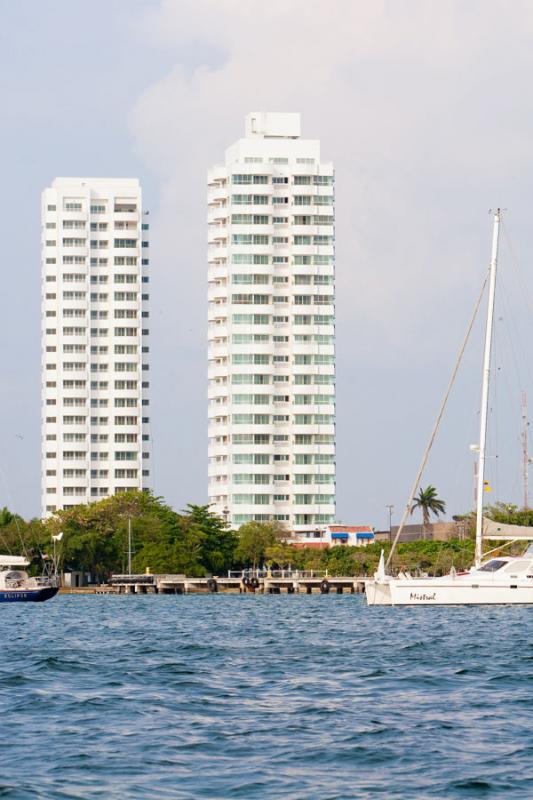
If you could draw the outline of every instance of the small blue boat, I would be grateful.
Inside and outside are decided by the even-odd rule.
[[[43,602],[55,596],[59,589],[59,579],[55,576],[48,576],[30,577],[25,569],[30,564],[26,558],[20,556],[0,555],[0,602]]]

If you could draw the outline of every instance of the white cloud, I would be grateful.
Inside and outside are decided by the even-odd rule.
[[[360,397],[358,381],[370,372],[379,395],[391,379],[388,370],[414,359],[443,359],[445,373],[481,279],[488,254],[488,208],[493,202],[517,206],[531,199],[529,184],[533,116],[528,82],[533,60],[532,36],[533,10],[528,2],[364,2],[301,0],[241,3],[234,0],[198,0],[188,3],[165,0],[141,22],[154,47],[211,46],[223,57],[192,72],[176,58],[176,66],[141,95],[130,119],[136,150],[160,178],[160,207],[154,218],[156,279],[153,291],[160,306],[159,329],[180,343],[192,391],[204,391],[205,289],[205,173],[209,164],[222,160],[225,147],[241,135],[244,115],[252,109],[301,111],[304,135],[322,140],[323,156],[335,162],[337,173],[337,237],[340,352],[339,379],[357,407],[367,414],[370,407]],[[205,432],[203,409],[193,409],[196,434]],[[415,392],[427,383],[427,373],[410,375]],[[355,449],[356,432],[340,431],[351,450]],[[397,399],[408,419],[409,404]],[[386,413],[386,402],[371,407]],[[197,476],[205,467],[199,455]]]

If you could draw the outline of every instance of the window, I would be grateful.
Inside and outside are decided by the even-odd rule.
[[[269,263],[269,259],[268,255],[256,254],[233,254],[232,259],[232,263],[237,264],[257,264],[266,265]]]
[[[313,500],[312,495],[308,494],[294,494],[294,503],[297,505],[308,505],[312,504]]]
[[[335,456],[332,454],[315,454],[314,459],[314,464],[335,464]]]
[[[237,284],[244,284],[267,285],[269,282],[269,276],[260,274],[234,274],[232,277],[232,283]]]
[[[268,175],[236,174],[232,176],[232,183],[237,184],[268,184]]]
[[[270,304],[270,296],[267,294],[233,294],[231,302],[234,304]]]
[[[134,362],[115,362],[114,366],[115,372],[135,372],[137,369],[137,364]]]
[[[269,200],[268,195],[235,194],[231,198],[232,204],[237,205],[267,205]]]
[[[295,245],[311,245],[311,236],[309,235],[297,235],[292,238],[294,239],[293,240]]]
[[[115,443],[137,443],[138,438],[137,434],[129,433],[115,433],[114,438]]]
[[[335,403],[335,399],[334,395],[314,395],[314,400],[315,404],[333,404]]]
[[[116,469],[114,472],[115,478],[128,479],[136,479],[138,474],[138,469]]]
[[[334,504],[335,500],[335,496],[327,494],[316,494],[314,497],[314,502],[317,504]]]
[[[295,206],[311,205],[314,199],[312,195],[294,195],[293,200]]]
[[[268,343],[270,339],[269,334],[233,334],[232,338],[232,342],[235,344]]]
[[[233,494],[233,504],[254,504],[254,494]]]

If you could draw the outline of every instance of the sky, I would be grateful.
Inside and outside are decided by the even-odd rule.
[[[338,518],[346,522],[388,526],[387,504],[394,504],[393,523],[399,520],[489,261],[492,207],[506,208],[491,403],[489,470],[493,501],[521,502],[520,437],[520,392],[533,394],[530,350],[533,282],[533,232],[531,217],[533,186],[533,6],[528,2],[429,0],[281,0],[238,2],[231,0],[94,0],[89,4],[67,0],[1,0],[0,81],[2,96],[0,138],[3,184],[0,207],[3,222],[0,413],[0,502],[28,517],[40,514],[40,193],[57,175],[140,177],[151,222],[151,403],[154,490],[177,508],[207,500],[207,360],[206,170],[224,159],[224,149],[243,134],[245,113],[260,110],[301,112],[303,136],[322,140],[322,156],[336,167]],[[467,511],[472,503],[472,456],[468,446],[477,440],[482,324],[477,327],[423,482],[435,485],[450,515]]]

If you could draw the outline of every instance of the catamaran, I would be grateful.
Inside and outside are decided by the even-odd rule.
[[[425,452],[407,505],[386,563],[382,551],[378,568],[373,580],[366,583],[366,596],[368,605],[461,605],[484,604],[533,604],[533,527],[500,524],[483,517],[483,494],[485,482],[485,471],[490,372],[501,210],[494,211],[491,260],[487,279],[489,286],[483,362],[479,444],[475,448],[478,452],[476,514],[475,564],[468,572],[457,572],[453,567],[448,575],[440,577],[414,577],[405,572],[393,577],[387,573],[395,549],[412,508],[414,497],[450,393],[477,313],[486,282],[479,298],[427,447]],[[487,559],[489,555],[499,552],[506,546],[521,541],[529,543],[521,557],[498,555]],[[483,539],[501,541],[507,544],[483,554]]]

